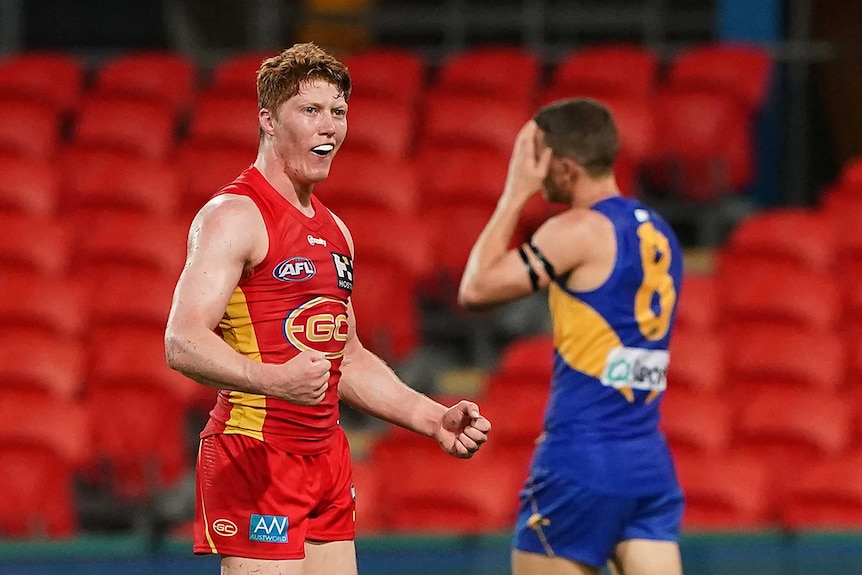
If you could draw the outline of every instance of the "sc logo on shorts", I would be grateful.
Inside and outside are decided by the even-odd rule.
[[[347,309],[345,303],[338,299],[327,297],[318,297],[308,301],[291,311],[284,321],[283,332],[287,340],[296,348],[302,351],[324,353],[328,360],[342,357],[345,343],[348,337],[348,326]]]

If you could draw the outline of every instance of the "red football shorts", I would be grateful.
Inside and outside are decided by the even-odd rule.
[[[332,450],[323,454],[302,456],[284,452],[258,440],[238,434],[217,434],[202,439],[197,462],[196,489],[197,496],[194,529],[194,552],[198,554],[213,554],[270,560],[301,559],[305,557],[304,545],[306,541],[325,542],[355,539],[355,506],[348,441],[343,431],[339,428]]]

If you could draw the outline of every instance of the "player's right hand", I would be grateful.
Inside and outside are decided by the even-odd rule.
[[[331,363],[323,353],[303,351],[278,367],[279,377],[269,395],[277,397],[298,405],[317,405],[322,401],[328,388],[328,383],[330,376]]]

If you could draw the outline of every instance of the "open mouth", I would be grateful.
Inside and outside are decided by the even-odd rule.
[[[334,149],[334,144],[322,144],[311,149],[311,152],[320,157],[325,157],[331,153]]]

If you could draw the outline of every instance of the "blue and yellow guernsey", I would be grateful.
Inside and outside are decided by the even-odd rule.
[[[549,468],[572,477],[582,484],[604,493],[632,496],[651,495],[678,487],[667,443],[658,428],[660,402],[666,387],[666,373],[669,361],[668,345],[682,278],[682,251],[672,229],[661,217],[635,200],[615,197],[600,201],[590,208],[608,217],[615,227],[617,250],[615,266],[603,285],[590,292],[573,292],[566,288],[566,277],[556,277],[548,289],[555,347],[554,372],[545,419],[545,432],[534,457],[534,468]]]

